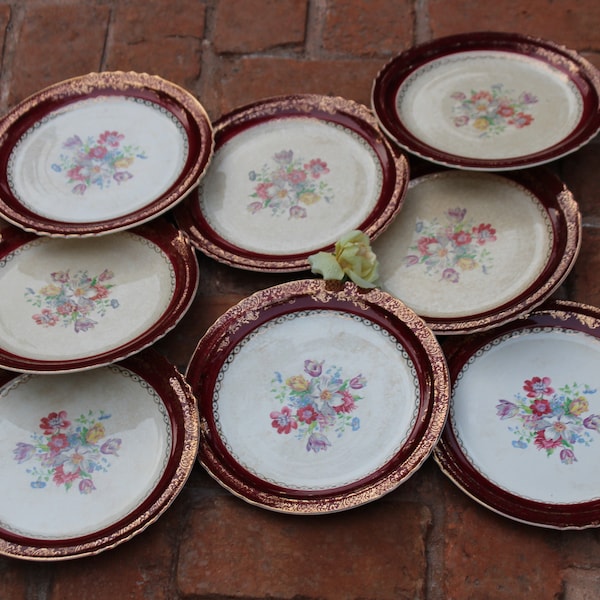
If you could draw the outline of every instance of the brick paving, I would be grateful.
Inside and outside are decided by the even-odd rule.
[[[56,563],[28,563],[0,557],[0,600],[73,600],[244,598],[315,599],[484,599],[546,598],[578,600],[597,598],[600,579],[600,536],[597,530],[560,532],[540,529],[510,521],[481,507],[450,483],[431,460],[399,489],[373,504],[341,514],[312,518],[279,515],[255,508],[227,493],[197,465],[182,493],[163,517],[129,542],[95,557]],[[303,92],[339,95],[368,104],[373,77],[390,57],[415,43],[451,33],[488,29],[523,32],[551,39],[578,51],[600,68],[600,4],[595,0],[499,0],[493,4],[464,0],[130,0],[17,0],[0,4],[0,31],[2,54],[0,110],[4,110],[40,88],[63,79],[98,70],[133,70],[158,74],[196,93],[213,119],[235,107],[267,96]],[[596,141],[553,165],[581,203],[584,229],[580,258],[557,296],[600,306],[600,185],[600,143]],[[284,275],[263,275],[236,271],[199,255],[202,279],[197,299],[181,324],[156,346],[183,370],[198,339],[215,318],[247,294],[289,278]]]

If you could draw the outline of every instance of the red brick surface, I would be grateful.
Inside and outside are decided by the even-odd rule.
[[[202,87],[202,94],[207,110],[214,118],[228,112],[234,108],[266,97],[299,93],[312,93],[341,96],[366,104],[370,103],[371,82],[382,65],[380,60],[373,59],[362,61],[332,59],[328,60],[318,60],[299,58],[251,56],[245,56],[240,58],[220,58],[213,64],[212,73],[213,78]]]
[[[399,53],[411,45],[414,38],[415,24],[415,10],[413,2],[406,0],[391,3],[387,0],[377,0],[366,3],[360,0],[334,0],[327,3],[323,32],[323,49],[332,53],[359,56],[387,56]]]
[[[6,42],[9,47],[14,46],[11,64],[3,67],[10,78],[4,84],[9,84],[8,104],[12,105],[41,88],[61,80],[94,71],[100,70],[103,50],[109,23],[110,11],[109,7],[83,3],[70,6],[68,10],[62,10],[50,4],[40,5],[29,5],[25,3],[12,11],[11,34]]]
[[[283,46],[290,46],[300,50],[305,39],[308,3],[306,0],[248,0],[241,2],[234,0],[222,0],[216,5],[215,23],[213,39],[214,48],[217,53],[247,53],[260,52]]]
[[[431,0],[428,5],[430,30],[432,37],[436,37],[479,30],[518,32],[538,37],[549,39],[573,49],[580,50],[585,57],[596,65],[600,67],[600,53],[597,34],[600,26],[600,3],[587,2],[583,4],[566,1],[542,0],[533,0],[526,2],[518,0],[507,0],[489,3],[479,2],[475,0]]]
[[[156,74],[185,87],[193,87],[201,73],[202,43],[205,27],[205,6],[196,0],[173,0],[169,2],[146,2],[124,3],[115,5],[105,53],[104,70],[129,70]]]
[[[497,600],[521,598],[532,596],[539,598],[559,598],[562,589],[561,554],[554,540],[543,530],[528,528],[497,515],[460,495],[459,491],[451,490],[446,518],[444,544],[445,548],[444,561],[445,565],[444,596],[447,600],[460,600],[464,598],[493,598]]]
[[[210,500],[205,499],[191,511],[190,524],[182,540],[177,575],[179,590],[186,597],[199,597],[213,593],[224,597],[327,598],[376,598],[382,600],[424,597],[426,580],[425,540],[431,517],[426,506],[415,503],[399,503],[383,500],[346,514],[328,515],[309,519],[272,513],[240,503],[235,498],[217,497]]]
[[[277,514],[252,507],[216,484],[197,464],[178,499],[158,521],[126,543],[96,556],[58,563],[34,563],[0,557],[0,600],[67,600],[83,597],[89,600],[153,599],[166,600],[293,598],[309,600],[396,599],[443,600],[525,598],[584,600],[597,598],[600,579],[600,531],[559,531],[542,529],[514,522],[495,514],[462,493],[430,459],[403,486],[373,504],[344,513],[313,518]],[[0,111],[39,89],[62,79],[100,69],[139,70],[164,76],[197,94],[214,120],[235,107],[272,95],[308,92],[338,95],[369,105],[372,80],[388,58],[413,44],[451,33],[489,29],[515,31],[546,37],[579,51],[600,66],[600,6],[597,0],[502,0],[492,3],[449,0],[247,0],[17,0],[0,3],[1,66]],[[183,371],[201,335],[219,315],[246,295],[296,276],[250,273],[227,267],[198,254],[202,278],[195,301],[181,323],[155,346]],[[581,252],[574,269],[556,295],[600,306],[600,140],[551,165],[562,176],[580,204],[584,222]]]

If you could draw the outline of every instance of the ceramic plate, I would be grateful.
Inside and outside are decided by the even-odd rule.
[[[0,295],[2,302],[0,313],[0,367],[23,372],[70,371],[90,368],[117,361],[151,344],[175,326],[188,309],[197,289],[199,272],[194,250],[183,235],[164,219],[160,218],[137,228],[107,236],[68,239],[36,236],[8,225],[1,230],[0,255]]]
[[[542,167],[502,174],[430,168],[428,173],[415,177],[411,182],[401,214],[372,245],[380,263],[380,282],[383,288],[398,297],[424,318],[436,333],[462,334],[495,326],[531,310],[551,295],[562,283],[574,264],[580,248],[581,222],[578,206],[568,189],[548,170]]]
[[[177,370],[155,352],[147,350],[122,362],[88,372],[52,375],[0,372],[0,444],[4,458],[0,465],[0,477],[4,483],[0,503],[0,553],[11,557],[38,560],[62,560],[98,553],[130,539],[157,519],[170,505],[182,488],[195,462],[198,443],[198,413],[191,390]]]
[[[211,157],[213,145],[212,128],[202,105],[190,94],[179,87],[158,77],[138,73],[104,72],[90,74],[53,85],[22,101],[0,120],[0,214],[16,225],[39,234],[63,236],[98,235],[126,229],[150,220],[175,205],[197,184]]]
[[[359,228],[372,238],[377,236],[399,210],[408,181],[408,167],[406,159],[392,149],[378,129],[375,119],[366,107],[344,99],[312,95],[300,95],[272,99],[236,110],[215,123],[215,156],[197,193],[190,195],[175,213],[179,224],[198,248],[212,258],[240,268],[262,271],[295,271],[308,269],[307,256],[320,250],[331,249],[340,236]]]
[[[595,135],[600,127],[600,75],[594,66],[576,53],[554,43],[517,34],[482,32],[438,39],[415,47],[392,59],[377,76],[372,90],[372,104],[383,128],[396,142],[409,151],[434,162],[465,169],[500,170],[522,168],[549,162],[578,149]]]
[[[200,404],[202,430],[199,455],[201,463],[218,482],[243,499],[264,508],[287,513],[318,514],[349,509],[378,498],[396,488],[421,466],[439,437],[447,415],[448,383],[445,359],[435,338],[420,318],[398,300],[379,290],[364,291],[351,284],[334,286],[321,280],[303,280],[284,284],[258,292],[230,309],[210,328],[199,343],[188,366],[187,378]]]
[[[468,494],[492,510],[518,521],[551,528],[582,528],[600,525],[600,478],[597,467],[600,456],[600,375],[597,367],[600,356],[600,311],[596,308],[569,302],[556,302],[545,305],[527,317],[486,333],[464,338],[446,349],[453,387],[449,420],[436,453],[436,459],[446,474]]]

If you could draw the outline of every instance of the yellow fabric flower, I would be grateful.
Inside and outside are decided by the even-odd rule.
[[[309,263],[313,272],[321,275],[326,279],[342,280],[347,277],[362,288],[372,288],[376,287],[379,265],[376,256],[370,246],[370,241],[367,235],[360,231],[354,230],[342,237],[335,245],[335,253],[320,252],[308,257]]]

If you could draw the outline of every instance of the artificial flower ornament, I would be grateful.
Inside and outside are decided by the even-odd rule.
[[[367,288],[375,288],[378,277],[378,263],[376,254],[371,250],[369,236],[358,230],[354,230],[343,236],[335,243],[335,253],[319,252],[307,258],[313,272],[322,275],[324,279],[342,280],[347,277],[360,287]]]

